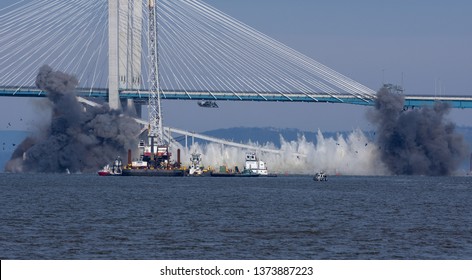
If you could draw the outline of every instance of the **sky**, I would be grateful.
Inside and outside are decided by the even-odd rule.
[[[407,94],[472,95],[469,82],[472,71],[472,40],[472,1],[460,0],[396,0],[392,1],[362,0],[355,1],[347,0],[206,0],[207,3],[298,51],[375,90],[379,89],[383,83],[403,84]],[[334,131],[373,128],[365,116],[370,107],[338,104],[239,102],[218,102],[219,109],[207,109],[198,107],[195,101],[172,101],[164,100],[162,106],[164,125],[199,132],[213,129],[240,126],[294,128],[309,131],[320,129],[324,131]],[[0,102],[1,118],[0,128],[7,127],[8,122],[13,122],[19,127],[32,125],[37,118],[38,108],[30,104],[39,102],[21,98],[2,98]],[[472,126],[472,110],[453,109],[449,118],[459,126]],[[2,0],[0,7],[8,5],[13,0]],[[21,117],[23,123],[17,123]]]

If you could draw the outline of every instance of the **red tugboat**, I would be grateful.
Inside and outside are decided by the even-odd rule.
[[[122,175],[122,162],[120,157],[118,157],[114,162],[111,168],[110,169],[110,165],[108,164],[98,171],[98,175],[101,176],[109,176]]]
[[[98,175],[101,176],[110,176],[111,174],[111,170],[109,165],[107,165],[102,168],[102,169],[98,171]]]

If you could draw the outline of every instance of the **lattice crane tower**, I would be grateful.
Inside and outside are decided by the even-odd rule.
[[[150,122],[149,137],[156,139],[157,145],[164,145],[163,130],[161,112],[161,107],[159,87],[159,68],[158,45],[158,36],[156,12],[156,0],[148,0],[149,17],[148,28],[149,57],[150,67],[150,84],[149,107]]]

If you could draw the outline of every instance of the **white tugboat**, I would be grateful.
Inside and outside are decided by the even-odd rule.
[[[249,173],[258,174],[261,176],[269,176],[269,175],[266,164],[264,161],[258,160],[256,153],[252,152],[248,153],[246,153],[246,158],[245,165],[243,173],[245,172]]]
[[[191,163],[189,167],[189,171],[188,175],[191,176],[203,176],[204,174],[204,170],[203,166],[201,162],[201,154],[196,153],[192,153],[190,159]]]

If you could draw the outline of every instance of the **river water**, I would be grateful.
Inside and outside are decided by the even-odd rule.
[[[281,176],[273,178],[204,178],[100,177],[94,174],[2,174],[0,176],[0,259],[219,259],[435,259],[472,259],[472,177],[329,177],[328,182],[314,182],[310,176]]]

